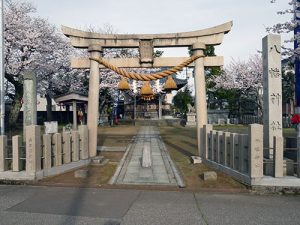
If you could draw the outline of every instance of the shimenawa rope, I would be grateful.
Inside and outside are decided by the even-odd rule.
[[[125,70],[117,67],[107,62],[107,61],[100,57],[96,58],[90,56],[90,60],[94,60],[117,73],[118,74],[125,77],[136,80],[145,81],[156,80],[170,75],[177,72],[181,71],[182,69],[190,64],[199,58],[204,56],[195,55],[178,65],[169,69],[157,73],[147,74],[140,74],[136,73],[128,72]]]

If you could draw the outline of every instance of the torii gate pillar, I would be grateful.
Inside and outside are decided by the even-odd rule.
[[[197,129],[197,143],[199,156],[202,157],[201,143],[200,142],[201,132],[204,125],[207,124],[207,112],[206,91],[205,77],[204,68],[204,58],[200,56],[195,62],[194,76],[195,94],[196,119]],[[193,54],[196,55],[204,55],[203,51],[206,47],[204,43],[196,43],[192,45]]]
[[[98,132],[97,128],[98,126],[99,108],[99,94],[100,76],[99,63],[93,60],[90,60],[90,71],[89,84],[88,107],[87,124],[89,132],[89,157],[93,157],[96,156],[97,152],[97,138]],[[91,57],[100,57],[102,52],[102,47],[98,45],[90,45],[88,49],[89,52]]]

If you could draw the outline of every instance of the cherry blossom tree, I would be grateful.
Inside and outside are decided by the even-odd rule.
[[[51,100],[55,94],[78,88],[80,83],[78,81],[83,73],[71,69],[69,63],[69,57],[74,53],[74,49],[67,43],[67,39],[59,32],[56,27],[52,25],[46,20],[33,15],[36,11],[35,7],[30,3],[26,2],[11,1],[7,1],[4,9],[5,21],[5,41],[5,76],[7,83],[7,95],[12,101],[11,109],[8,117],[9,123],[9,127],[13,127],[16,123],[20,111],[23,92],[23,74],[28,70],[33,70],[37,77],[38,92],[47,97],[48,103],[48,109],[51,109]]]
[[[262,59],[260,55],[252,55],[248,61],[237,61],[233,60],[229,65],[224,68],[223,72],[219,75],[211,78],[211,82],[215,84],[213,88],[215,90],[223,90],[228,91],[234,93],[235,97],[236,98],[234,102],[238,103],[239,114],[241,107],[241,103],[242,97],[248,101],[255,103],[259,109],[261,115],[262,109],[262,100],[259,92],[262,90]]]
[[[272,26],[266,28],[267,32],[281,34],[293,32],[295,27],[297,25],[294,17],[295,11],[295,7],[298,1],[294,0],[289,0],[288,4],[290,7],[277,12],[278,15],[290,15],[290,19],[287,21],[279,23],[277,23]],[[300,49],[298,49],[294,50],[294,49],[285,45],[283,46],[282,47],[282,52],[283,56],[290,57],[294,56],[294,54],[300,55]],[[286,44],[294,42],[294,35],[292,38],[283,41]],[[273,3],[276,3],[276,0],[272,0],[269,2]],[[300,37],[296,37],[298,39],[298,43]]]

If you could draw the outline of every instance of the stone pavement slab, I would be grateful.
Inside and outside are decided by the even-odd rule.
[[[256,225],[260,224],[267,225],[293,225],[300,224],[300,210],[296,210],[300,208],[300,196],[265,196],[245,194],[216,194],[212,193],[208,194],[200,193],[194,195],[198,205],[204,215],[205,219],[209,225],[239,225],[243,224]]]
[[[123,220],[122,225],[152,225],[156,224],[171,225],[204,225],[206,224],[201,215],[194,200],[193,193],[163,192],[143,192],[139,198],[132,206],[126,215]]]
[[[177,184],[175,176],[175,172],[172,168],[170,164],[170,157],[168,157],[168,153],[159,135],[159,131],[157,127],[149,126],[144,126],[140,128],[138,134],[134,138],[132,142],[131,147],[127,150],[129,151],[125,160],[121,166],[121,170],[117,176],[116,183],[121,184],[154,184],[175,185]],[[142,163],[143,150],[145,146],[151,149],[151,167],[143,168]]]
[[[54,225],[83,224],[88,225],[92,224],[101,225],[153,225],[192,225],[196,224],[203,225],[261,225],[294,225],[299,224],[300,218],[300,196],[262,196],[247,194],[198,193],[185,192],[122,190],[106,190],[98,188],[67,188],[45,187],[19,186],[0,186],[0,225],[21,225],[25,224],[32,225],[48,224]]]
[[[126,191],[126,194],[122,191],[101,190],[84,188],[52,188],[45,191],[39,191],[33,196],[27,199],[21,203],[9,209],[8,211],[20,212],[49,214],[92,217],[107,218],[122,218],[125,214],[130,206],[137,197],[140,192],[132,191]]]

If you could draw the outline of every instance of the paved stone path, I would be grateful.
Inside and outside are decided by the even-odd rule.
[[[172,185],[177,185],[177,180],[175,179],[177,171],[172,165],[173,164],[162,140],[159,135],[159,131],[157,127],[149,126],[144,126],[140,128],[138,133],[134,138],[128,150],[125,160],[123,162],[121,171],[119,171],[116,181],[116,183],[123,184],[149,184]],[[145,146],[151,149],[152,166],[149,168],[143,168],[141,164],[143,149]]]
[[[148,191],[128,190],[108,190],[97,188],[73,188],[51,187],[13,186],[0,186],[0,225],[70,225],[150,225],[245,225],[296,225],[300,224],[300,196],[266,196],[243,194],[201,193]]]

